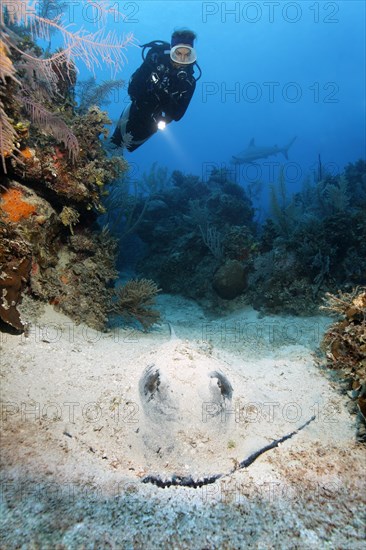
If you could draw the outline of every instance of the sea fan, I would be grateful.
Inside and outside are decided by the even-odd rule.
[[[120,71],[126,60],[126,50],[128,46],[135,45],[132,33],[120,36],[112,32],[105,33],[104,26],[93,33],[89,33],[83,29],[73,32],[62,22],[62,14],[52,19],[43,16],[37,13],[38,3],[31,0],[16,0],[8,1],[0,0],[0,78],[4,86],[9,78],[16,80],[21,87],[26,90],[30,98],[30,102],[36,105],[37,101],[32,97],[32,93],[39,84],[45,85],[49,97],[58,92],[57,86],[63,74],[70,75],[75,71],[74,61],[82,61],[92,73],[96,67],[109,66],[113,74]],[[50,33],[56,30],[61,34],[64,44],[63,49],[48,57],[40,57],[29,51],[24,51],[21,46],[21,39],[12,29],[17,26],[21,26],[29,31],[33,38],[50,39]],[[69,150],[72,158],[77,155],[78,147],[75,143],[73,134],[65,130],[64,126],[55,119],[49,124],[51,114],[41,113],[37,106],[36,112],[32,106],[33,113],[40,122],[46,125],[42,128],[58,136],[63,136],[61,140]],[[5,171],[5,158],[14,148],[14,142],[15,132],[10,130],[11,123],[3,104],[1,113],[0,146],[0,154]],[[106,1],[103,5],[98,7],[106,17],[111,12],[112,8]],[[18,59],[16,66],[11,59],[10,52],[14,52]],[[22,70],[22,84],[16,78],[17,70]],[[83,0],[92,6],[96,4],[88,0]]]
[[[135,319],[139,321],[143,327],[145,331],[160,319],[160,312],[151,308],[158,293],[161,291],[153,280],[143,278],[139,280],[135,279],[130,280],[123,286],[115,290],[115,301],[112,307],[112,311],[128,319]]]
[[[5,157],[11,156],[14,149],[14,142],[16,138],[16,133],[11,123],[9,118],[5,112],[0,101],[0,149],[3,169],[6,174]]]
[[[126,54],[127,47],[134,44],[134,38],[132,33],[120,36],[113,32],[106,32],[102,27],[92,34],[83,29],[73,32],[61,21],[61,15],[51,19],[37,15],[36,8],[38,3],[31,0],[16,0],[8,3],[0,0],[1,12],[1,20],[0,27],[3,40],[17,51],[24,59],[29,61],[32,56],[18,48],[14,34],[4,24],[4,13],[8,13],[8,18],[12,24],[23,24],[30,32],[32,36],[48,41],[52,31],[59,31],[62,37],[64,45],[63,49],[64,55],[69,60],[81,60],[93,72],[95,68],[109,66],[114,74],[121,70],[127,59]],[[52,62],[57,63],[60,55],[55,54],[49,58],[42,61],[48,63]],[[92,7],[94,3],[89,0],[84,0],[84,3],[89,3]],[[100,8],[108,13],[108,5]]]
[[[79,153],[79,145],[76,137],[62,119],[55,114],[48,111],[42,106],[28,98],[23,97],[22,102],[28,113],[32,121],[46,132],[52,134],[58,141],[62,142],[67,150],[68,150],[70,159],[74,162]]]
[[[78,89],[79,103],[78,112],[82,114],[86,113],[89,108],[94,105],[98,106],[111,104],[111,101],[107,98],[111,93],[117,91],[124,86],[124,80],[113,80],[105,81],[98,85],[95,78],[92,77],[87,80],[78,83]]]
[[[5,85],[6,83],[6,78],[11,78],[20,84],[16,77],[16,71],[12,62],[9,56],[9,49],[7,45],[0,39],[0,78]]]
[[[12,151],[14,150],[14,142],[16,138],[16,133],[11,123],[10,119],[6,113],[3,105],[0,100],[0,154],[4,171],[6,173],[5,157],[12,155]],[[19,82],[16,78],[16,72],[13,64],[9,56],[9,49],[5,43],[0,39],[0,79],[5,85],[7,78],[11,79],[19,83]]]
[[[347,180],[344,176],[340,176],[337,184],[327,184],[324,190],[324,194],[326,198],[327,203],[332,212],[339,212],[344,211],[348,208],[350,200],[348,193],[348,184]]]

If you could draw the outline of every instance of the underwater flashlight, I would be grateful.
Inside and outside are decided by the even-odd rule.
[[[166,127],[166,122],[163,120],[159,120],[157,124],[157,128],[160,130],[164,130]]]

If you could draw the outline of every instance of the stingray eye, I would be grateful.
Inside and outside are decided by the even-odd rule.
[[[233,389],[229,381],[225,375],[224,374],[217,371],[212,371],[212,372],[208,374],[211,379],[216,379],[218,388],[219,388],[222,397],[225,399],[231,400],[233,391]]]
[[[147,401],[154,398],[154,396],[159,389],[160,383],[160,373],[158,367],[157,369],[153,363],[147,367],[140,381],[140,394],[147,397]]]
[[[179,399],[175,396],[168,377],[164,369],[160,369],[154,364],[150,364],[145,369],[139,381],[139,392],[142,406],[149,421],[155,423],[176,420],[177,414],[179,407]]]

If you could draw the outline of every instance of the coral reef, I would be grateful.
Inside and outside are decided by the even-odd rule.
[[[2,221],[0,216],[0,319],[15,330],[20,332],[24,330],[24,325],[22,321],[17,307],[20,303],[22,298],[22,292],[29,279],[31,264],[31,248],[22,238],[20,233],[14,226],[10,226]]]
[[[321,306],[321,309],[329,311],[334,314],[340,315],[342,319],[333,324],[325,334],[322,345],[327,357],[327,367],[338,370],[342,378],[349,397],[357,402],[358,409],[365,425],[366,417],[366,287],[356,288],[351,292],[340,292],[336,295],[327,292],[324,299],[325,305]],[[363,441],[366,441],[366,430],[362,430]]]
[[[0,78],[1,82],[0,99],[0,152],[3,170],[6,174],[9,158],[19,159],[19,149],[17,127],[18,116],[13,118],[14,100],[26,108],[33,122],[40,125],[45,131],[55,136],[58,141],[62,141],[74,161],[79,149],[78,141],[59,112],[67,110],[73,104],[71,92],[75,86],[76,72],[73,57],[84,63],[89,69],[102,65],[109,66],[114,73],[120,70],[125,61],[125,52],[128,46],[134,43],[133,34],[118,36],[110,32],[105,34],[99,29],[94,33],[89,33],[81,29],[72,33],[63,17],[63,7],[59,5],[55,10],[44,9],[44,4],[25,0],[11,3],[2,3],[0,7]],[[52,54],[42,51],[34,41],[38,38],[49,41],[51,33],[57,29],[65,46]],[[57,102],[63,106],[57,114],[48,110],[49,105],[55,106]],[[106,15],[110,14],[109,6],[99,7]],[[20,108],[15,109],[19,115]]]
[[[123,39],[78,31],[73,34],[63,26],[60,19],[50,19],[28,0],[20,3],[27,9],[25,21],[21,10],[3,14],[0,25],[0,146],[2,183],[0,204],[1,226],[5,238],[0,253],[2,280],[1,318],[18,331],[25,325],[17,310],[22,290],[39,300],[52,303],[78,322],[84,321],[97,328],[105,328],[112,301],[113,309],[117,302],[111,289],[117,276],[116,257],[124,261],[129,247],[145,253],[138,265],[139,274],[167,292],[178,293],[197,300],[209,308],[224,307],[244,300],[261,311],[294,314],[316,313],[322,295],[350,285],[365,285],[366,278],[366,163],[361,160],[346,167],[343,174],[333,176],[325,174],[317,181],[306,180],[300,193],[290,194],[282,169],[277,184],[270,188],[270,214],[263,225],[256,222],[254,205],[261,183],[249,184],[245,188],[232,181],[227,170],[213,170],[207,181],[175,171],[172,175],[156,164],[137,183],[126,178],[127,163],[121,158],[108,158],[102,145],[109,119],[99,106],[107,93],[122,84],[110,81],[98,88],[94,79],[85,84],[79,106],[75,100],[76,72],[73,55],[88,66],[104,62],[116,69],[123,64],[125,48],[134,41],[130,35]],[[46,29],[57,29],[65,40],[64,47],[53,54],[44,51],[35,43],[36,37],[46,38]],[[149,318],[137,308],[135,312],[145,328],[149,326]],[[97,219],[107,223],[110,233],[101,229]]]
[[[96,329],[104,329],[108,319],[108,309],[111,298],[111,291],[109,287],[118,276],[115,267],[116,243],[107,232],[89,228],[90,223],[76,223],[79,215],[75,209],[64,206],[59,215],[49,202],[34,191],[12,180],[3,190],[4,202],[0,197],[1,232],[0,263],[2,275],[1,287],[6,288],[7,301],[4,289],[0,314],[4,322],[19,330],[24,327],[17,313],[17,306],[20,302],[20,293],[24,289],[36,299],[51,303],[77,322],[83,321]],[[23,203],[33,206],[30,215],[28,206],[24,207]],[[11,309],[7,306],[11,295]],[[9,197],[16,198],[10,202]]]
[[[230,300],[239,295],[245,290],[245,278],[255,250],[252,222],[254,211],[244,189],[229,180],[228,172],[215,170],[207,183],[202,182],[195,176],[174,172],[169,180],[165,172],[160,171],[155,168],[150,179],[153,185],[148,204],[136,232],[148,249],[137,267],[144,276],[153,278],[164,291],[181,294],[200,301],[203,305],[224,307],[223,300]],[[236,262],[238,262],[241,275],[236,281],[235,293],[232,289],[223,289],[223,277],[214,274],[231,259],[231,278],[237,275]],[[156,174],[160,174],[162,185],[157,182]],[[144,206],[142,202],[139,207],[140,212]]]
[[[333,292],[347,284],[364,284],[366,280],[366,166],[364,161],[358,161],[355,165],[349,164],[340,176],[326,176],[321,180],[312,184],[308,180],[304,181],[302,191],[290,197],[281,171],[278,185],[272,187],[270,196],[271,216],[259,230],[258,256],[254,262],[254,272],[250,275],[248,294],[250,300],[256,308],[266,312],[298,314],[315,314],[322,296],[326,292]]]
[[[0,267],[2,274],[2,281],[1,285],[3,288],[1,314],[2,320],[18,330],[22,330],[24,326],[20,318],[17,308],[21,300],[21,293],[25,286],[29,287],[31,274],[36,257],[39,264],[46,258],[51,256],[53,233],[47,220],[51,214],[55,214],[48,204],[39,197],[31,190],[16,182],[8,182],[8,187],[0,188],[0,213],[1,233],[0,258]]]
[[[103,33],[92,35],[82,32],[70,33],[59,20],[48,19],[37,10],[42,7],[23,1],[23,8],[7,14],[1,6],[0,42],[0,145],[2,185],[0,191],[0,220],[3,239],[0,248],[1,290],[0,318],[10,327],[22,332],[26,320],[18,312],[22,291],[39,301],[51,303],[77,322],[83,321],[98,329],[104,329],[107,323],[112,292],[110,288],[117,276],[115,267],[116,243],[107,231],[101,230],[97,223],[97,216],[104,211],[103,202],[107,185],[123,174],[127,166],[122,158],[107,158],[101,140],[107,135],[106,125],[111,123],[106,114],[94,105],[79,110],[74,97],[76,70],[72,60],[73,54],[90,66],[101,59],[121,66],[125,49],[133,38],[103,37]],[[65,49],[52,54],[44,52],[34,42],[35,36],[44,36],[45,28],[57,28],[63,37],[72,38]],[[22,20],[21,13],[27,13],[27,20]]]
[[[231,260],[229,259],[222,265],[217,270],[214,275],[212,283],[214,289],[221,298],[228,299],[232,299],[243,293],[247,286],[246,273],[245,267],[237,260]]]
[[[135,218],[140,220],[133,229],[145,245],[145,255],[138,265],[140,273],[157,281],[164,291],[181,294],[197,300],[209,308],[225,307],[225,301],[240,298],[262,312],[301,315],[317,314],[322,295],[348,284],[364,284],[366,280],[366,164],[359,160],[355,165],[349,164],[340,176],[325,176],[322,180],[312,183],[307,178],[301,191],[292,195],[287,188],[284,173],[280,170],[278,184],[270,188],[270,217],[261,225],[254,221],[254,208],[249,198],[253,193],[249,185],[247,190],[232,182],[226,170],[213,170],[207,182],[200,181],[199,177],[175,172],[169,177],[155,166],[141,184],[145,192],[150,184],[150,194],[139,204],[135,204]],[[240,281],[240,286],[229,282],[225,290],[221,284],[228,276],[229,260],[239,261],[241,274],[238,280],[234,275],[232,281]]]
[[[108,322],[108,317],[112,296],[112,283],[118,276],[115,266],[115,259],[116,243],[106,231],[91,231],[83,228],[70,237],[59,251],[59,261],[55,267],[51,267],[32,278],[32,291],[38,296],[49,301],[59,310],[66,314],[77,323],[83,322],[98,330],[105,330]]]
[[[92,210],[103,213],[102,198],[105,185],[110,182],[124,172],[127,166],[125,161],[121,158],[107,158],[98,137],[107,135],[106,124],[110,124],[108,117],[97,107],[92,107],[86,114],[70,117],[73,129],[77,137],[80,150],[77,161],[73,163],[70,159],[64,147],[53,139],[32,128],[30,133],[33,147],[27,156],[23,158],[22,165],[16,163],[8,168],[9,176],[20,179],[30,187],[34,188],[49,200],[49,202],[59,209],[62,204],[72,207],[85,214]]]

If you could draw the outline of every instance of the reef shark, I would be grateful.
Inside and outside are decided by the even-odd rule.
[[[281,153],[288,159],[288,150],[294,142],[296,138],[296,135],[286,146],[282,147],[278,147],[277,145],[271,146],[256,146],[255,143],[254,138],[251,139],[247,148],[236,156],[232,156],[232,163],[237,164],[252,164],[257,160]]]

